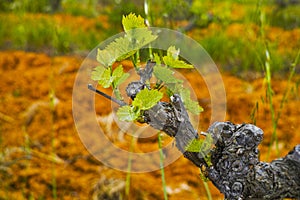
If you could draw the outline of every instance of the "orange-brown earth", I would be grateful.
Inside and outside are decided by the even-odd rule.
[[[83,58],[60,56],[52,57],[42,54],[29,53],[17,51],[9,52],[0,52],[0,102],[0,147],[1,151],[0,162],[0,199],[54,199],[56,194],[58,199],[91,199],[93,195],[101,190],[100,186],[104,179],[112,181],[114,186],[118,185],[114,180],[124,183],[127,174],[104,166],[90,155],[82,144],[76,131],[72,116],[72,89],[74,80]],[[226,119],[235,123],[252,122],[251,113],[254,113],[257,125],[263,129],[265,133],[263,143],[260,147],[262,160],[266,160],[272,132],[272,123],[269,105],[265,97],[265,90],[266,86],[263,78],[256,78],[249,81],[243,80],[228,74],[222,74],[227,96],[227,110]],[[289,87],[288,98],[284,103],[277,129],[279,152],[279,156],[283,156],[294,146],[300,142],[299,107],[300,98],[299,77],[295,77],[289,86],[286,78],[277,78],[272,80],[274,94],[273,99],[276,112],[280,110],[280,105],[283,94]],[[169,199],[205,199],[206,193],[197,168],[187,160],[182,157],[165,168],[166,183],[169,188]],[[148,173],[131,174],[131,180],[130,199],[163,199],[160,170]],[[209,96],[204,82],[190,72],[184,72],[191,84],[197,85],[196,91],[199,101],[205,110],[200,117],[200,128],[205,131],[209,125],[210,113]],[[137,140],[138,151],[141,152],[157,148],[157,139],[149,139]],[[96,111],[98,115],[106,116],[111,111],[107,107],[108,101],[100,97],[96,97]],[[222,199],[222,194],[209,183],[213,199]],[[117,145],[126,147],[130,139],[126,136],[124,142],[115,139]],[[277,157],[275,145],[273,144],[269,160]],[[114,125],[112,130],[118,132]],[[257,104],[257,111],[253,111]],[[166,135],[164,141],[169,140]]]

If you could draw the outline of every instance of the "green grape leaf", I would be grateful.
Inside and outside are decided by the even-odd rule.
[[[91,75],[91,79],[95,81],[96,81],[100,80],[105,69],[103,66],[98,66],[94,68]]]
[[[151,108],[157,104],[159,100],[163,97],[163,93],[158,91],[159,90],[150,90],[146,88],[142,90],[136,95],[136,96],[132,103],[133,106],[137,107],[142,110],[147,110]]]
[[[185,148],[186,151],[191,152],[199,152],[201,151],[201,147],[203,142],[202,140],[194,139],[192,140],[191,140]]]
[[[102,49],[104,50],[99,49],[97,50],[97,54],[96,58],[98,62],[102,64],[102,65],[107,67],[112,65],[115,61],[116,54],[115,56],[115,53],[117,52],[111,52],[110,49]]]
[[[201,153],[206,163],[210,166],[212,165],[211,161],[211,157],[210,156],[209,151],[212,147],[213,143],[213,139],[211,135],[209,134],[207,134],[205,139],[204,140],[200,140],[196,139],[191,140],[185,148],[186,151],[191,152]]]
[[[116,114],[117,114],[119,120],[124,121],[128,121],[128,122],[136,120],[139,116],[140,115],[140,111],[131,106],[127,105],[125,106],[123,106],[119,108]]]
[[[133,46],[131,43],[132,43],[128,37],[126,36],[118,38],[116,40],[109,45],[108,44],[108,48],[112,51],[116,52],[115,55],[115,61],[120,61],[125,59],[131,56],[137,52],[138,47]]]
[[[115,89],[117,87],[123,82],[130,76],[128,73],[124,73],[122,65],[120,65],[116,68],[115,68],[112,74],[113,81]]]
[[[175,59],[171,56],[164,56],[163,59],[164,63],[168,66],[174,68],[184,68],[188,69],[190,68],[194,68],[193,65],[188,64],[185,62],[181,60]]]
[[[119,66],[115,68],[112,74],[113,77],[116,78],[120,78],[124,73],[122,65],[119,65]]]
[[[111,72],[111,68],[107,68],[102,71],[101,76],[97,76],[94,80],[98,80],[98,82],[103,88],[107,88],[111,86],[111,85],[115,88],[116,88],[129,77],[129,75],[128,73],[124,73],[123,68],[120,64],[118,67],[114,69],[112,73]],[[95,71],[94,76],[100,74],[101,70],[101,69],[96,68],[97,71]]]
[[[127,79],[130,75],[129,73],[123,73],[121,77],[118,77],[115,81],[115,87],[117,87]]]
[[[198,114],[204,110],[199,104],[198,102],[191,99],[190,94],[190,90],[186,88],[182,87],[180,91],[179,92],[185,106],[187,110],[193,113],[194,114]],[[176,91],[175,93],[177,93]]]
[[[122,22],[123,28],[126,33],[129,30],[137,28],[144,28],[146,27],[144,21],[144,19],[139,15],[137,16],[133,13],[128,14],[130,15],[124,16],[123,14]]]
[[[182,86],[183,81],[180,82],[175,84],[167,84],[167,88],[171,91],[170,95],[172,92],[172,96],[174,94],[180,94],[180,93],[183,89],[183,84]]]
[[[214,142],[212,137],[211,134],[206,134],[206,136],[203,142],[202,143],[201,148],[201,152],[206,153],[212,148],[212,146],[213,142]]]
[[[103,88],[107,88],[110,87],[113,81],[113,77],[111,77],[111,68],[106,68],[102,74],[102,75],[99,80],[98,82]]]
[[[212,148],[213,140],[212,136],[209,134],[207,134],[205,139],[203,140],[195,139],[191,140],[185,148],[186,151],[193,152],[197,152],[205,154]]]
[[[187,110],[188,110],[192,113],[197,115],[205,110],[197,103],[199,102],[194,101],[190,100],[192,101],[188,101],[188,103],[186,105]]]
[[[175,47],[176,46],[170,46],[167,51],[167,57],[170,57],[174,59],[175,60],[177,60],[180,53],[180,49],[177,50]]]
[[[123,37],[116,38],[113,42],[109,43],[103,50],[98,49],[97,55],[97,59],[103,66],[110,67],[116,61],[124,60],[134,54],[138,50],[156,39],[158,35],[153,35],[152,31],[146,28],[144,24],[144,20],[141,16],[137,16],[132,13],[126,16],[123,16],[122,22],[125,33]]]
[[[136,50],[140,49],[144,46],[150,43],[155,40],[158,36],[157,35],[153,35],[152,31],[146,28],[138,28],[136,29],[132,29],[128,31],[127,32],[125,37],[129,42],[129,48]]]
[[[174,72],[170,69],[166,67],[161,66],[157,66],[157,64],[154,68],[153,73],[156,78],[162,81],[166,84],[173,84],[182,83],[183,81],[174,77]]]
[[[128,38],[124,37],[120,37],[118,38],[117,38],[112,42],[107,45],[103,50],[98,49],[97,56],[97,61],[101,63],[102,65],[107,66],[112,66],[113,63],[119,59],[124,59],[134,54],[136,52],[130,46],[130,42]]]
[[[128,34],[127,34],[123,37],[116,38],[114,41],[109,44],[102,50],[98,49],[97,56],[97,61],[101,63],[104,66],[112,66],[112,64],[116,61],[124,60],[134,54],[139,49],[153,41],[157,38],[157,35],[153,35],[151,31],[145,28],[141,29],[137,29],[128,31]]]

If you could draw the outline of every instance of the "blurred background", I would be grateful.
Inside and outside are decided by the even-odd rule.
[[[149,13],[147,17],[151,20],[151,26],[164,27],[182,31],[201,43],[216,62],[222,64],[222,68],[234,72],[239,72],[243,70],[261,70],[261,63],[265,56],[265,48],[266,42],[272,58],[272,71],[289,71],[289,63],[295,59],[299,45],[299,0],[270,0],[266,1],[250,0],[229,1],[165,0],[153,0],[149,1],[137,0],[118,0],[114,1],[104,0],[41,0],[37,1],[29,0],[3,0],[0,4],[1,14],[0,48],[4,50],[12,49],[29,51],[42,52],[52,55],[83,52],[88,52],[104,39],[122,31],[121,22],[122,15],[131,12],[145,16],[144,3],[149,4]]]
[[[235,123],[254,123],[265,131],[264,141],[260,148],[262,160],[267,161],[286,154],[296,144],[300,143],[299,109],[300,93],[300,66],[299,61],[300,39],[300,0],[292,0],[138,0],[1,0],[0,5],[0,181],[0,199],[164,199],[160,171],[138,174],[120,172],[106,167],[92,157],[81,143],[74,125],[72,115],[72,89],[77,70],[88,53],[102,41],[122,31],[121,16],[131,13],[139,14],[148,20],[151,26],[169,28],[186,34],[201,44],[214,60],[222,74],[227,94],[227,119]],[[197,168],[183,158],[165,168],[168,199],[223,199],[222,195],[210,182],[206,188]],[[99,123],[109,134],[111,141],[125,149],[129,149],[130,137],[125,135],[123,139],[118,138],[118,128],[111,120],[111,109],[106,106],[108,102],[100,97],[96,97],[96,110],[99,117]],[[198,100],[205,110],[200,118],[200,129],[205,130],[209,127],[210,111],[209,95],[205,83],[187,72],[188,80],[199,85],[196,91]],[[142,152],[158,148],[156,137],[148,139],[137,139],[133,151]],[[165,136],[164,140],[168,141],[169,137]]]

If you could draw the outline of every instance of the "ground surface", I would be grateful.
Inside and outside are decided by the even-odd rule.
[[[124,184],[126,174],[104,166],[90,155],[82,144],[75,128],[72,116],[72,89],[74,80],[83,58],[57,56],[53,58],[43,54],[28,53],[16,51],[0,52],[0,153],[0,199],[54,199],[57,194],[57,199],[89,199],[104,188],[100,186],[106,181],[106,186],[110,180],[115,185]],[[265,90],[266,86],[263,78],[252,76],[246,81],[227,74],[222,74],[227,96],[227,112],[226,119],[235,123],[252,122],[251,112],[255,118],[257,126],[261,127],[265,133],[263,143],[260,147],[262,160],[267,160],[267,154],[272,132],[272,124],[270,110],[265,97]],[[277,129],[279,152],[279,156],[283,156],[296,145],[300,143],[299,107],[300,99],[299,77],[295,76],[289,86],[285,77],[273,79],[274,105],[276,112],[280,110],[281,98],[288,86],[289,90],[288,97],[284,103]],[[179,159],[165,168],[166,180],[170,199],[206,199],[205,191],[197,168],[184,158]],[[130,199],[163,199],[160,171],[156,171],[149,173],[131,174],[131,182]],[[200,125],[199,130],[207,130],[210,120],[210,106],[209,95],[203,82],[191,72],[184,72],[190,83],[199,86],[195,89],[199,101],[205,110],[200,116]],[[137,140],[135,151],[142,152],[153,149],[157,149],[157,142],[155,138]],[[96,111],[99,116],[107,116],[111,112],[106,99],[96,97]],[[116,144],[126,149],[129,139],[126,135],[123,142],[118,140],[118,136],[112,135]],[[213,199],[222,199],[222,195],[209,183]],[[269,160],[277,157],[275,145],[271,148],[271,154]],[[113,123],[110,129],[113,134],[118,132],[117,128]],[[165,136],[165,141],[170,140]],[[252,111],[257,108],[256,112]]]

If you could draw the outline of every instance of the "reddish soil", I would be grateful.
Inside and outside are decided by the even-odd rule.
[[[56,194],[58,199],[91,199],[93,195],[104,190],[101,184],[110,182],[115,186],[124,183],[126,174],[106,167],[92,157],[86,150],[80,140],[73,121],[72,112],[72,90],[75,77],[82,61],[81,58],[61,56],[55,57],[48,57],[47,55],[15,51],[9,52],[0,52],[0,102],[0,153],[0,199],[54,199]],[[279,156],[283,156],[296,145],[300,143],[299,107],[300,99],[300,76],[294,77],[289,86],[286,78],[277,78],[272,80],[274,94],[273,98],[276,115],[279,110],[282,97],[287,87],[289,88],[288,97],[283,106],[277,128],[279,155],[276,155],[275,145],[272,146],[270,158],[267,160],[267,152],[271,140],[272,128],[271,116],[265,93],[266,85],[263,78],[252,78],[250,82],[227,74],[222,74],[227,96],[227,112],[226,119],[236,123],[253,122],[250,117],[257,103],[257,110],[254,114],[257,126],[263,129],[265,133],[263,143],[260,147],[262,160],[269,161]],[[197,168],[187,160],[182,157],[165,168],[166,181],[169,188],[169,199],[205,199],[206,194]],[[131,179],[130,199],[163,199],[160,171],[148,173],[132,174]],[[191,73],[186,71],[185,75],[191,83],[196,83],[199,87],[195,89],[200,103],[205,110],[200,117],[201,130],[206,130],[209,125],[210,113],[209,96],[204,83]],[[138,151],[142,152],[157,148],[157,139],[150,138],[137,141]],[[96,113],[105,117],[110,111],[107,107],[107,100],[97,96],[96,101]],[[213,199],[222,199],[222,194],[209,183]],[[116,140],[116,144],[125,148],[130,138],[126,136],[124,142]],[[163,139],[168,142],[168,136]],[[117,128],[113,126],[112,132]]]

